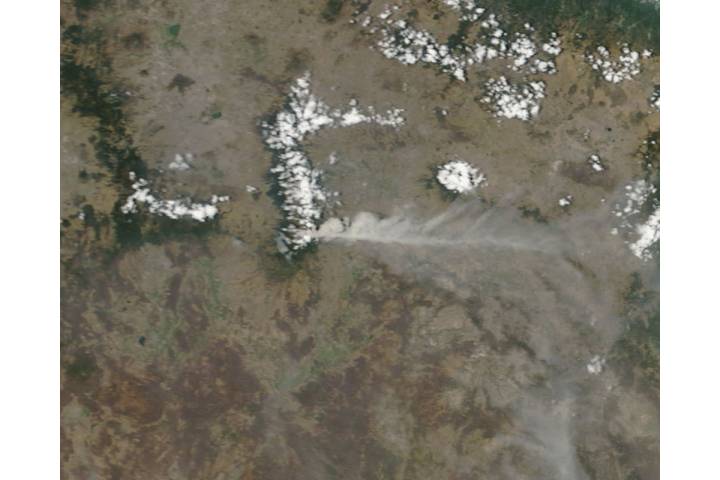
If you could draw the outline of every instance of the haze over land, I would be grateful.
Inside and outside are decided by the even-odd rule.
[[[276,479],[656,479],[659,474],[659,50],[655,7],[648,3],[599,1],[596,10],[571,0],[544,3],[543,9],[517,1],[340,1],[64,2],[62,6],[62,252],[62,478]]]

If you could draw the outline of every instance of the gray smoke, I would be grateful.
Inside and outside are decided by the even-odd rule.
[[[513,249],[558,254],[566,250],[561,232],[555,231],[546,225],[530,225],[510,210],[488,209],[480,201],[463,204],[455,204],[445,212],[426,220],[414,218],[406,212],[386,218],[380,218],[372,213],[364,212],[358,213],[347,228],[337,218],[330,219],[313,235],[325,241],[337,240],[347,242],[366,242],[402,245],[412,247],[436,247],[440,248],[463,247],[482,247],[504,249]]]
[[[516,209],[491,207],[478,200],[454,202],[445,212],[429,218],[407,209],[385,218],[364,212],[358,213],[351,221],[329,220],[314,235],[329,247],[348,248],[373,256],[388,266],[393,273],[407,276],[453,293],[477,322],[482,330],[499,339],[506,338],[509,328],[520,335],[533,354],[531,362],[543,371],[548,383],[565,386],[543,392],[532,390],[519,391],[511,402],[517,429],[514,434],[495,439],[496,445],[521,448],[532,464],[541,468],[549,477],[567,480],[588,478],[576,457],[577,422],[587,425],[596,420],[591,398],[577,395],[574,386],[589,381],[586,365],[591,356],[608,352],[621,330],[618,290],[607,285],[611,278],[625,278],[637,265],[619,238],[610,235],[609,212],[605,210],[556,219],[551,225],[523,217]],[[531,478],[509,463],[502,468],[507,472],[498,478]],[[504,353],[497,353],[500,362]]]

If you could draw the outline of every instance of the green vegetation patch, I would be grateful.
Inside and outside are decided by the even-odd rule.
[[[128,98],[123,87],[108,84],[105,80],[112,71],[111,61],[104,52],[103,30],[97,29],[86,29],[83,25],[77,24],[66,27],[62,34],[61,67],[61,95],[74,98],[73,111],[82,116],[95,118],[97,122],[95,134],[90,138],[98,161],[112,173],[112,181],[119,191],[111,216],[117,244],[120,248],[135,247],[145,242],[160,243],[168,239],[187,236],[202,236],[218,230],[218,218],[201,223],[148,215],[142,212],[125,214],[120,209],[132,191],[131,171],[141,178],[147,178],[148,170],[130,134],[122,107]],[[183,77],[176,87],[181,90],[194,82]],[[179,27],[170,26],[167,32],[179,34]],[[94,223],[87,225],[93,227],[99,223],[92,214],[89,220]],[[89,51],[91,60],[87,60]],[[84,212],[88,221],[88,212]]]
[[[103,4],[105,4],[107,0],[74,0],[74,4],[76,11],[80,16],[87,12],[95,9]]]
[[[179,47],[184,49],[185,48],[178,38],[180,34],[181,30],[181,25],[177,23],[171,24],[166,27],[164,32],[165,40],[163,44],[165,48]]]
[[[83,381],[89,379],[97,370],[97,365],[93,356],[85,353],[80,353],[71,362],[66,365],[64,369],[66,374],[74,379]]]
[[[566,32],[586,34],[589,41],[600,44],[610,44],[619,41],[632,43],[635,48],[651,48],[658,53],[660,46],[660,10],[658,5],[652,1],[646,2],[638,0],[491,0],[480,5],[494,12],[502,13],[519,26],[527,22],[531,23],[538,31],[546,33],[562,30]]]
[[[202,258],[197,262],[198,269],[207,290],[203,296],[204,300],[204,308],[209,318],[224,321],[232,314],[231,309],[226,305],[222,295],[222,283],[216,272],[216,266],[214,260],[210,258]]]
[[[538,207],[532,207],[524,205],[519,207],[519,210],[522,217],[530,219],[538,223],[547,224],[548,222],[547,217],[544,216],[541,211]]]
[[[611,351],[609,361],[623,366],[617,370],[625,373],[625,379],[630,382],[634,379],[659,394],[660,378],[660,316],[657,292],[648,290],[644,287],[640,275],[636,273],[631,276],[630,284],[624,297],[626,305],[626,313],[627,321],[626,330],[616,342]]]
[[[344,5],[344,0],[327,0],[324,8],[321,15],[324,20],[328,22],[334,22],[338,17],[341,13]]]
[[[179,24],[171,24],[173,25],[169,25],[166,29],[166,33],[170,40],[172,41],[176,40],[179,34],[181,29],[181,25]]]

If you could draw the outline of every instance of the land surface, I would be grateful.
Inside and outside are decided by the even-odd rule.
[[[623,201],[626,185],[641,178],[657,184],[658,148],[659,115],[647,102],[659,78],[659,51],[646,61],[639,76],[618,85],[601,80],[584,59],[585,49],[632,40],[635,48],[655,48],[652,35],[639,35],[617,11],[605,31],[595,26],[586,37],[574,37],[583,24],[558,15],[554,28],[566,39],[539,116],[530,122],[497,119],[479,102],[482,81],[496,72],[489,66],[463,84],[428,67],[402,65],[370,48],[374,40],[351,19],[362,4],[379,13],[384,2],[79,0],[62,2],[61,191],[62,341],[62,479],[654,479],[659,477],[659,337],[657,256],[646,262],[631,253],[622,235],[612,235],[614,205]],[[282,107],[291,84],[307,71],[312,73],[312,91],[330,105],[346,105],[352,98],[378,109],[403,108],[406,123],[398,129],[369,124],[319,132],[305,148],[340,201],[327,214],[351,218],[361,211],[389,217],[403,210],[423,220],[453,209],[503,212],[524,236],[552,240],[552,250],[468,247],[455,249],[362,242],[324,242],[290,262],[278,253],[275,239],[282,217],[268,172],[273,159],[260,134],[260,123]],[[129,171],[149,179],[165,197],[229,195],[218,216],[207,222],[176,221],[143,213],[124,215],[120,207],[132,190]],[[449,197],[433,179],[434,167],[456,157],[477,165],[488,181],[469,198]],[[452,34],[456,19],[436,2],[411,2],[420,23],[443,38]],[[177,153],[193,153],[191,168],[181,172],[167,167]],[[606,170],[594,173],[586,160],[592,152],[600,155]],[[594,374],[586,367],[595,355],[603,359],[602,372]],[[569,194],[573,200],[568,209],[557,202]]]

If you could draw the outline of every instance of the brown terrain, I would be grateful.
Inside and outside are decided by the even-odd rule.
[[[583,59],[584,44],[565,43],[537,120],[496,120],[476,99],[488,70],[460,84],[430,68],[402,65],[372,50],[373,38],[352,23],[352,1],[330,18],[322,1],[85,1],[62,2],[63,61],[75,68],[63,79],[61,167],[62,355],[62,479],[282,480],[299,479],[655,479],[659,477],[659,425],[656,261],[644,262],[630,254],[622,235],[612,236],[612,205],[622,199],[624,185],[646,175],[644,139],[659,129],[659,114],[649,109],[648,98],[659,77],[659,54],[649,59],[636,79],[615,85],[601,80]],[[398,129],[369,125],[321,131],[306,149],[342,202],[331,213],[351,217],[362,210],[388,216],[404,208],[417,218],[429,218],[455,207],[473,211],[475,199],[449,199],[432,180],[433,167],[456,156],[474,163],[488,178],[476,194],[484,204],[505,213],[523,235],[554,239],[552,253],[471,247],[454,249],[340,242],[323,243],[291,263],[277,253],[274,237],[281,218],[267,177],[271,159],[259,132],[259,123],[281,107],[293,80],[310,70],[314,93],[331,105],[345,105],[352,97],[379,110],[402,107],[407,123]],[[122,240],[125,224],[118,207],[130,192],[126,174],[140,167],[164,197],[230,195],[216,220],[199,226],[146,217],[133,241]],[[176,152],[195,155],[187,172],[167,169]],[[429,22],[437,2],[415,2],[421,20]],[[596,354],[607,359],[602,374],[590,374],[586,366]],[[607,170],[595,175],[585,159],[597,151]],[[441,21],[431,28],[448,36],[453,22]],[[569,209],[557,204],[564,195],[574,196]],[[370,2],[372,12],[379,13],[383,2]],[[335,151],[337,164],[326,162]]]

